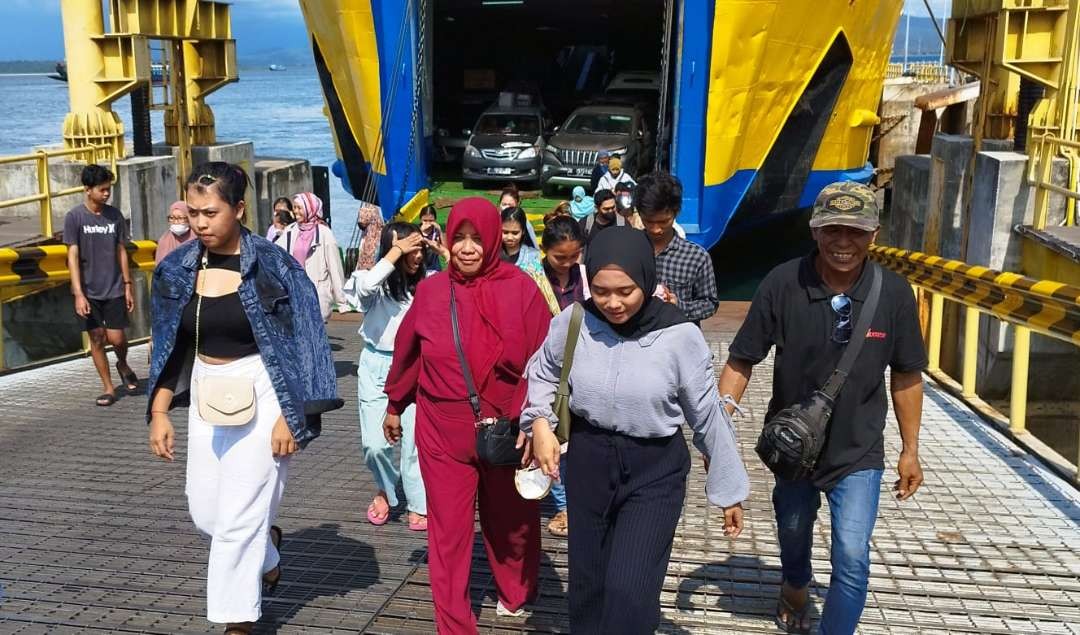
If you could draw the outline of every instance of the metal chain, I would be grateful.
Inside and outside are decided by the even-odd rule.
[[[414,84],[408,154],[404,175],[397,202],[394,209],[395,215],[399,213],[404,201],[416,153],[415,148],[421,97],[425,74],[424,63],[425,65],[426,36],[427,0],[420,0],[420,5],[418,19],[418,38],[419,44],[416,64],[414,74]]]

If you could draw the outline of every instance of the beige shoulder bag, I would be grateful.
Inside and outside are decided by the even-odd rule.
[[[197,404],[199,417],[207,423],[217,426],[235,426],[246,425],[254,418],[256,409],[254,382],[253,378],[216,375],[207,375],[199,379]],[[208,258],[205,252],[203,257],[196,309],[195,340],[195,353],[197,358],[199,353],[201,310],[203,296],[201,292],[208,264]]]

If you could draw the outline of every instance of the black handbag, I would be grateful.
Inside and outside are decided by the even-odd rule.
[[[476,449],[479,460],[491,466],[520,466],[524,453],[524,447],[515,448],[520,431],[518,422],[505,417],[483,417],[481,411],[481,403],[475,387],[471,371],[462,346],[456,300],[454,290],[454,283],[450,281],[450,309],[452,329],[456,351],[462,370],[468,393],[468,399],[474,415],[477,433],[476,440]]]
[[[779,478],[793,480],[809,478],[812,474],[826,439],[827,427],[837,398],[866,339],[872,318],[877,309],[882,283],[880,270],[875,263],[868,262],[873,276],[871,290],[853,331],[854,338],[847,346],[838,365],[824,386],[799,403],[781,410],[766,422],[756,444],[755,451],[768,468]]]

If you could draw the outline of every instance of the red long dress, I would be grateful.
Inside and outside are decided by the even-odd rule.
[[[513,486],[513,467],[490,467],[477,461],[475,419],[467,399],[467,390],[454,345],[450,319],[449,286],[453,280],[463,343],[481,400],[483,416],[519,417],[528,384],[523,378],[524,365],[546,338],[551,314],[535,282],[517,268],[498,259],[502,225],[494,205],[482,198],[459,201],[450,214],[447,235],[451,241],[463,223],[471,222],[479,234],[485,251],[480,274],[469,280],[453,269],[430,277],[419,285],[412,305],[398,331],[392,365],[386,384],[390,414],[400,414],[411,403],[417,404],[416,441],[427,497],[430,577],[438,631],[449,634],[477,632],[468,589],[477,502],[486,552],[495,578],[499,599],[507,609],[516,610],[536,595],[540,545],[539,503],[522,499]]]

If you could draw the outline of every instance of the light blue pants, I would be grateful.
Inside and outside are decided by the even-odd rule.
[[[383,391],[393,355],[367,346],[363,351],[358,362],[358,391],[361,445],[365,462],[375,478],[377,487],[385,493],[390,507],[396,507],[399,503],[396,492],[396,486],[400,476],[407,501],[407,511],[426,516],[426,494],[420,470],[415,438],[415,406],[411,406],[401,415],[402,435],[400,443],[400,471],[394,460],[394,447],[386,441],[382,427],[386,412],[388,399]]]
[[[550,496],[555,504],[557,512],[562,512],[567,510],[567,504],[566,493],[564,483],[566,478],[565,465],[565,454],[561,454],[559,468],[560,476],[560,480],[555,481],[552,485],[550,492]]]

